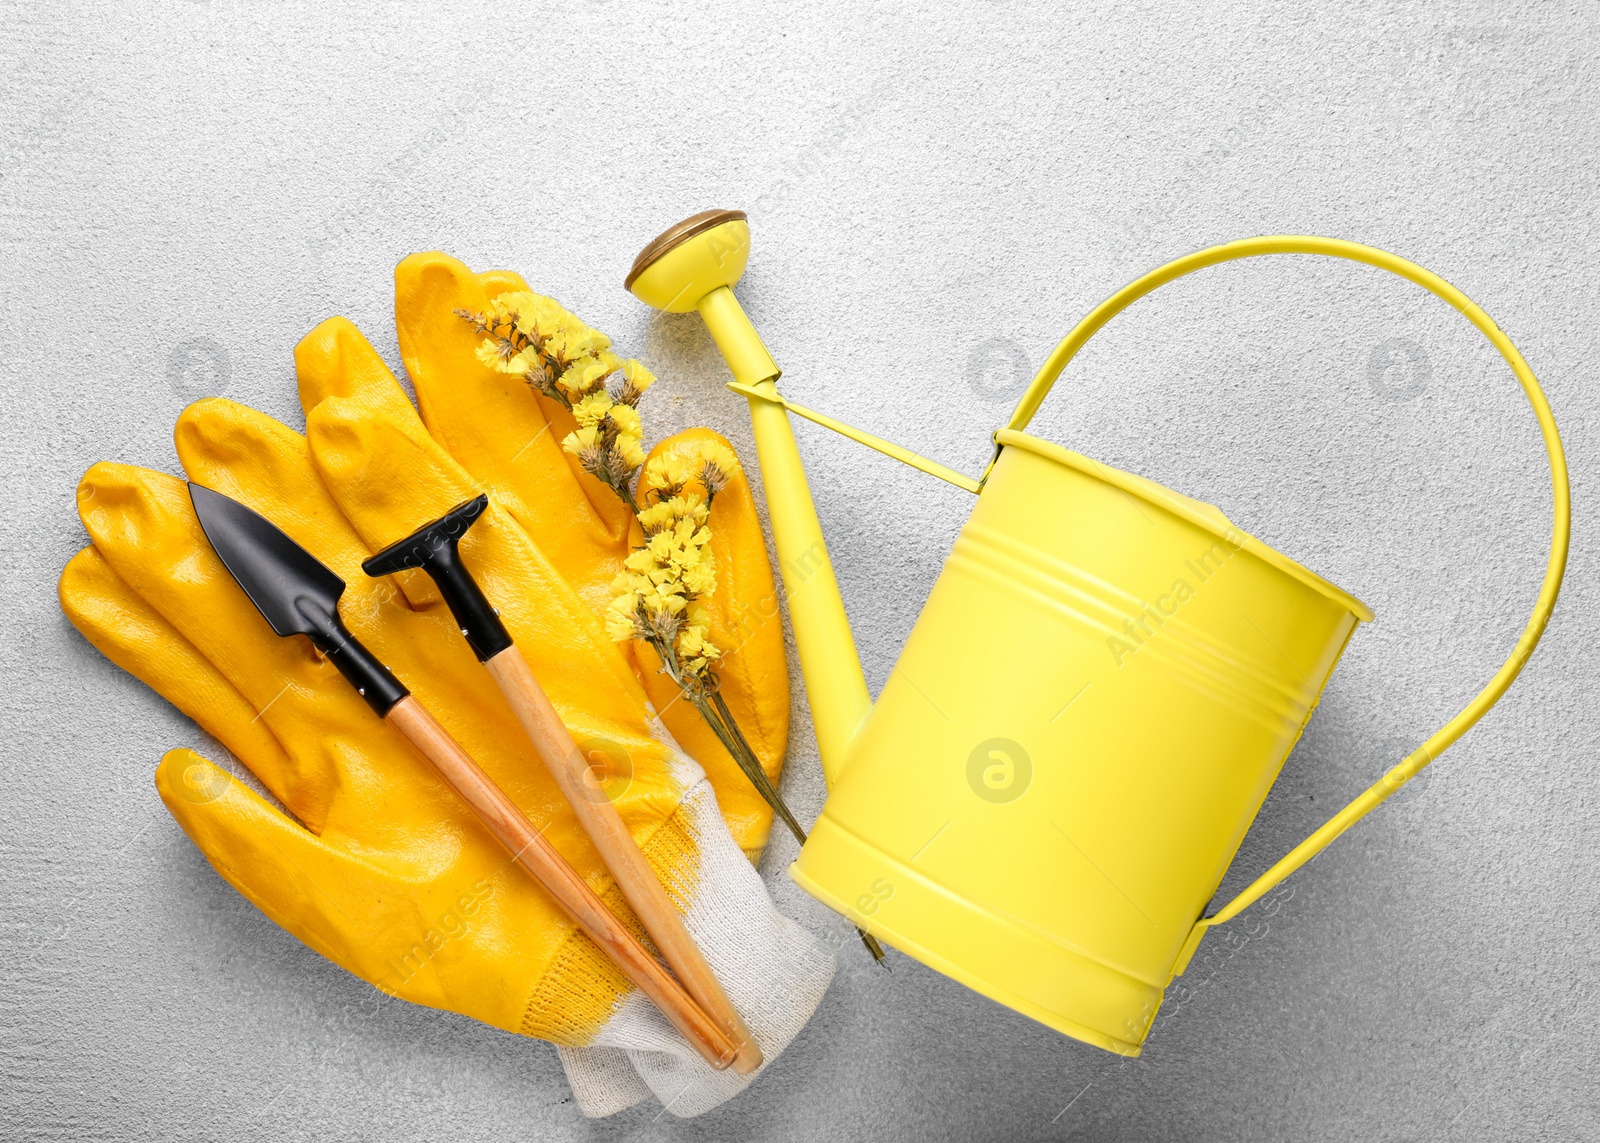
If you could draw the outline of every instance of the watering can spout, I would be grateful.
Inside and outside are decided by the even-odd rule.
[[[871,700],[786,408],[774,384],[781,373],[730,288],[743,274],[749,251],[749,231],[744,212],[719,210],[696,215],[668,230],[643,250],[626,280],[627,288],[647,303],[667,312],[699,311],[734,376],[733,387],[748,398],[782,580],[810,704],[824,776],[830,785],[842,774],[852,739],[871,709]]]

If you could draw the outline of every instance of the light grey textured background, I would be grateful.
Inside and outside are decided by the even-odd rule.
[[[0,779],[0,1136],[19,1139],[1095,1139],[1118,1140],[1595,1138],[1600,1043],[1595,551],[1589,497],[1597,456],[1597,11],[1586,4],[966,5],[935,10],[839,4],[781,16],[762,3],[688,9],[374,6],[328,0],[274,9],[219,3],[4,5],[0,43],[0,373],[4,379],[4,756]],[[1578,525],[1567,586],[1550,632],[1510,697],[1435,770],[1285,887],[1253,939],[1221,955],[1157,1021],[1143,1059],[1127,1063],[1058,1036],[897,955],[884,974],[845,939],[841,975],[809,1028],[752,1091],[714,1114],[680,1124],[650,1105],[595,1124],[578,1117],[551,1050],[451,1015],[390,1003],[270,925],[217,877],[162,809],[149,778],[161,751],[197,741],[196,728],[94,652],[58,614],[54,578],[85,538],[73,511],[75,480],[98,457],[175,469],[170,425],[190,397],[219,391],[299,425],[289,350],[317,320],[344,312],[394,361],[390,270],[407,251],[440,247],[480,267],[515,267],[663,374],[656,429],[708,422],[748,449],[747,418],[698,322],[655,317],[619,286],[633,253],[663,226],[712,204],[750,209],[755,249],[742,298],[786,372],[789,394],[975,474],[1023,379],[1082,313],[1137,273],[1201,245],[1267,232],[1327,233],[1394,249],[1461,285],[1512,335],[1548,388],[1572,457]],[[1244,883],[1459,707],[1507,653],[1534,597],[1550,520],[1545,468],[1533,422],[1507,370],[1448,307],[1376,271],[1295,257],[1218,268],[1169,288],[1112,325],[1070,371],[1037,424],[1042,434],[1220,505],[1239,523],[1364,598],[1380,617],[1357,636],[1224,888]],[[881,684],[968,507],[965,495],[805,425],[800,434],[873,687]],[[823,797],[799,688],[787,794],[808,818]],[[785,878],[793,846],[778,838],[763,870],[781,906],[821,933],[843,929]]]

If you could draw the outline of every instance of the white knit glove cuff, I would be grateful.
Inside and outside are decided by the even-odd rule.
[[[764,1066],[751,1076],[738,1076],[730,1069],[718,1072],[705,1063],[649,1001],[636,991],[627,996],[590,1046],[558,1049],[574,1097],[586,1117],[612,1115],[652,1095],[671,1113],[682,1118],[698,1115],[732,1098],[763,1072],[801,1030],[821,1000],[836,969],[832,952],[814,936],[777,912],[757,871],[733,840],[721,816],[711,784],[702,778],[692,787],[679,808],[697,840],[700,864],[684,923],[764,1054]]]

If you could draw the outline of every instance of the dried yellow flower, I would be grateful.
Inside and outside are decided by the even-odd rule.
[[[579,425],[585,428],[595,427],[613,409],[614,401],[610,394],[602,389],[591,393],[584,397],[573,406],[573,414]]]
[[[719,442],[711,441],[697,441],[693,450],[701,464],[714,464],[726,477],[731,477],[741,472],[741,466],[732,450]]]
[[[681,628],[678,639],[678,651],[684,655],[701,657],[707,659],[720,658],[721,652],[709,638],[705,627],[690,622]]]
[[[683,584],[686,591],[697,596],[709,596],[715,594],[716,584],[716,572],[714,560],[709,552],[706,552],[701,560],[694,565],[686,568],[683,573]]]
[[[697,496],[692,494],[659,500],[639,512],[638,518],[642,529],[647,536],[666,529],[675,527],[679,520],[688,519],[697,524],[704,524],[708,514],[707,505]]]
[[[569,434],[562,440],[562,447],[568,454],[579,455],[585,450],[592,450],[600,447],[600,430],[595,426],[585,426]]]
[[[541,342],[565,330],[584,325],[581,321],[553,299],[530,291],[511,291],[499,295],[492,299],[486,312],[487,323],[495,327],[510,326],[529,340]]]
[[[645,393],[654,383],[657,378],[637,360],[627,359],[620,366],[624,381],[618,395],[618,401],[631,406],[636,405]]]
[[[617,439],[614,446],[622,461],[627,467],[629,478],[641,465],[645,464],[646,456],[642,444],[642,438],[631,434],[620,434]]]
[[[475,352],[478,360],[485,365],[500,372],[511,374],[524,374],[534,366],[528,359],[526,351],[519,351],[511,341],[501,338],[487,338],[480,343]]]
[[[581,323],[577,323],[556,332],[546,339],[542,347],[546,355],[564,367],[573,363],[584,357],[596,355],[610,346],[610,339],[603,334]]]
[[[608,412],[619,433],[642,440],[643,430],[641,417],[636,409],[626,403],[613,403],[608,408]]]
[[[674,495],[693,478],[693,473],[688,462],[674,452],[664,452],[651,459],[645,467],[644,478],[649,485],[660,490],[669,496]]]
[[[641,602],[641,597],[638,592],[628,591],[616,596],[609,605],[605,618],[608,636],[615,641],[626,641],[640,636],[640,627],[638,619]]]
[[[649,536],[674,523],[676,519],[671,501],[659,501],[639,511],[638,520],[645,535]]]
[[[614,355],[607,353],[595,356],[586,356],[570,364],[559,378],[559,383],[572,397],[581,397],[593,392],[603,384],[605,378],[614,370],[608,359],[614,359]]]

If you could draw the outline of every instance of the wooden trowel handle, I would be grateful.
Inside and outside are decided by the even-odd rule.
[[[525,815],[414,697],[408,695],[393,705],[386,717],[435,768],[512,855],[661,1011],[713,1068],[726,1068],[738,1054],[732,1041],[623,925]]]
[[[680,915],[605,791],[595,782],[590,763],[572,737],[515,644],[484,662],[634,911],[679,980],[739,1049],[732,1068],[741,1076],[754,1072],[763,1062],[762,1053],[685,926]]]

